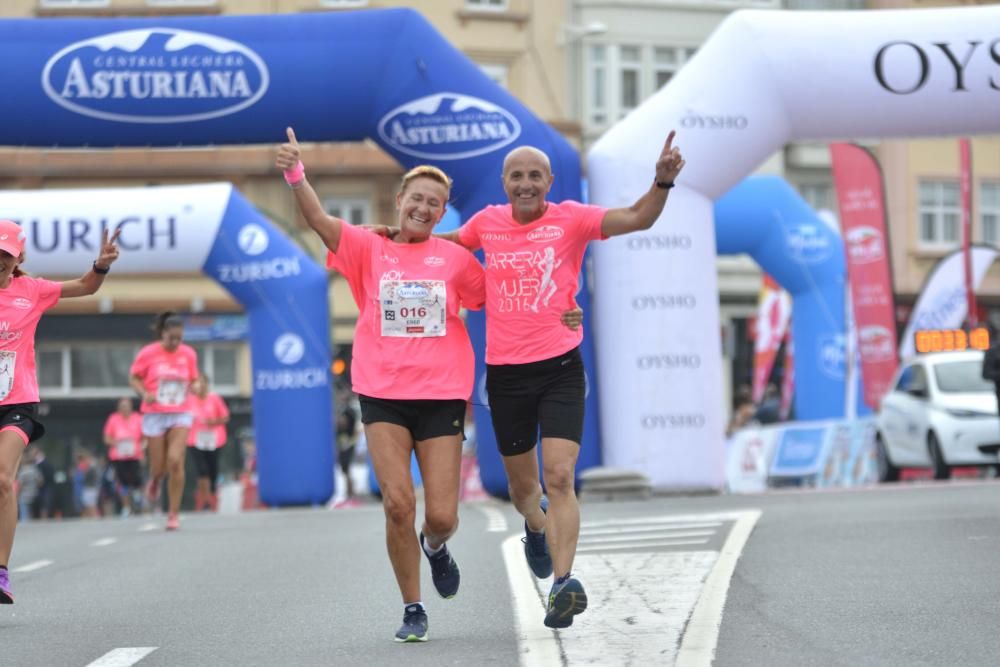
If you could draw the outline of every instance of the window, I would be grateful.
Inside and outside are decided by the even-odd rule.
[[[507,9],[507,0],[465,0],[465,7],[470,10],[503,11]]]
[[[202,372],[209,378],[212,390],[220,394],[234,394],[238,392],[237,360],[239,346],[235,344],[192,344],[198,354],[199,362]]]
[[[40,0],[40,7],[45,8],[97,8],[109,6],[111,0]]]
[[[333,216],[344,220],[353,225],[368,225],[371,216],[369,200],[358,198],[343,198],[335,197],[324,200],[324,207],[327,213]]]
[[[217,4],[219,0],[146,0],[147,5],[159,7],[184,7],[213,6]]]
[[[1000,243],[1000,183],[983,183],[980,188],[979,207],[983,242],[996,245]]]
[[[919,184],[919,209],[920,220],[919,239],[922,245],[943,246],[959,242],[960,205],[960,188],[957,182],[926,181]]]
[[[619,51],[620,71],[620,108],[619,117],[623,117],[630,111],[638,106],[641,98],[640,81],[642,68],[640,47],[635,46],[622,46]]]
[[[654,84],[654,90],[658,90],[668,83],[679,67],[679,60],[677,49],[669,47],[656,47],[654,50],[654,64],[653,68]]]
[[[111,343],[98,345],[90,343],[71,343],[67,344],[41,344],[36,349],[36,362],[40,393],[45,398],[59,397],[88,398],[113,397],[132,394],[128,380],[130,367],[142,343]],[[192,344],[197,351],[202,369],[212,382],[215,391],[226,396],[239,393],[238,366],[240,343]]]
[[[499,85],[505,88],[507,87],[508,68],[506,65],[497,63],[478,63],[480,68],[488,77]]]
[[[802,197],[810,206],[815,211],[820,211],[824,210],[835,211],[833,188],[831,184],[815,183],[805,183],[799,185],[799,190]]]
[[[607,122],[606,95],[606,54],[607,50],[604,45],[592,45],[589,52],[589,117],[591,122],[596,125],[602,125]]]

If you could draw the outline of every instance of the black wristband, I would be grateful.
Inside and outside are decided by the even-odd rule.
[[[106,268],[102,268],[98,267],[95,260],[92,266],[92,270],[96,273],[100,275],[105,275],[109,273],[110,267]]]
[[[672,181],[668,182],[660,181],[655,181],[655,185],[656,187],[664,190],[668,190],[674,187],[675,183]]]

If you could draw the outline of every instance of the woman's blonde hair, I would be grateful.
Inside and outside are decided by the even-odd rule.
[[[428,178],[437,182],[445,186],[449,196],[452,185],[452,180],[440,169],[434,166],[428,165],[419,165],[414,167],[404,174],[401,181],[400,194],[404,193],[411,182],[418,178]]]

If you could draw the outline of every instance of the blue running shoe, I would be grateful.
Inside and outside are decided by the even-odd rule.
[[[459,588],[460,582],[460,572],[456,562],[452,557],[445,544],[434,556],[427,556],[431,566],[433,583],[437,591],[442,598],[449,599],[455,596]],[[421,549],[427,554],[424,548],[425,538],[422,532],[420,538]]]
[[[8,570],[5,568],[0,570],[0,604],[13,604],[14,600],[11,589]]]
[[[426,642],[428,639],[428,620],[426,612],[422,606],[417,604],[405,606],[403,624],[395,635],[395,642]]]
[[[530,569],[537,578],[542,579],[552,576],[553,568],[551,557],[544,532],[536,533],[531,531],[525,521],[525,536],[522,540],[525,554]],[[549,505],[547,497],[543,496],[540,505],[542,511],[546,514]]]
[[[582,585],[577,579],[571,577],[561,584],[554,584],[548,599],[547,612],[544,621],[544,625],[551,628],[565,628],[572,625],[574,616],[585,611],[587,607],[587,596]]]

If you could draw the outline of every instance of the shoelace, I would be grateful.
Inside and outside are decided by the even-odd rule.
[[[442,550],[430,558],[433,573],[437,576],[445,576],[451,573],[451,558],[447,548],[442,548]]]
[[[527,529],[525,540],[532,555],[543,555],[546,547],[545,534],[543,533],[535,533]]]

